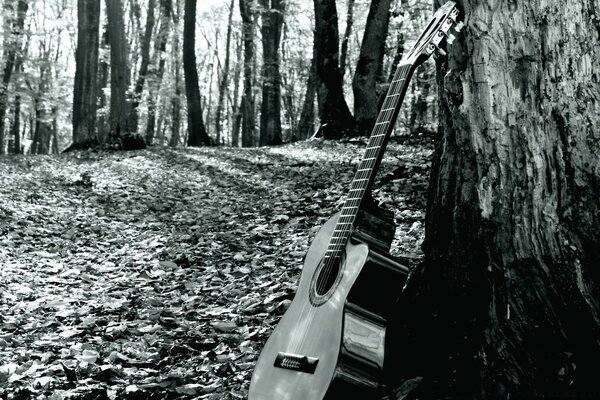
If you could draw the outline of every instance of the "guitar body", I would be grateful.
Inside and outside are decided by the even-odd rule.
[[[406,268],[370,247],[368,243],[351,240],[346,244],[345,253],[331,297],[317,306],[310,301],[313,281],[324,256],[333,233],[338,216],[334,215],[320,230],[312,243],[306,256],[296,296],[264,347],[255,368],[250,387],[249,400],[312,400],[350,398],[360,398],[366,400],[377,393],[383,368],[386,314],[402,288],[406,275]],[[351,397],[346,397],[345,393],[351,393]]]

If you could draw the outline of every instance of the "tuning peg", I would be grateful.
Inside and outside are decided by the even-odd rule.
[[[448,33],[447,36],[447,42],[448,44],[452,44],[455,39],[455,37],[452,33]]]
[[[456,25],[454,29],[455,29],[456,32],[460,32],[464,26],[464,25],[463,21],[459,21]]]
[[[437,47],[436,49],[439,55],[444,56],[448,55],[447,54],[447,52],[442,49],[443,48]]]

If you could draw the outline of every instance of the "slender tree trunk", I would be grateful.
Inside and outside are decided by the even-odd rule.
[[[398,316],[399,328],[389,331],[390,345],[396,347],[395,383],[399,385],[411,378],[422,377],[418,398],[496,399],[597,398],[600,366],[600,196],[600,119],[598,73],[600,66],[598,3],[592,0],[573,1],[557,0],[497,4],[474,0],[462,1],[468,25],[450,50],[448,65],[439,65],[440,129],[431,175],[426,222],[425,263],[415,271],[404,292]]]
[[[98,85],[99,34],[100,8],[100,2],[96,1],[78,0],[77,4],[78,10],[78,26],[77,45],[75,57],[76,63],[73,98],[73,146],[84,147],[97,145],[101,142],[96,132]]]
[[[318,88],[319,117],[320,117],[322,135],[327,139],[336,139],[346,135],[351,135],[354,127],[354,119],[348,108],[344,97],[341,73],[339,67],[339,46],[338,21],[335,0],[314,0],[315,12],[315,47]]]
[[[342,39],[340,61],[340,71],[343,81],[345,73],[347,56],[349,41],[351,35],[354,18],[354,6],[355,0],[348,0],[347,8],[346,23],[344,34]]]
[[[146,129],[146,143],[153,144],[155,132],[156,118],[156,107],[159,100],[155,97],[160,91],[165,69],[165,53],[171,27],[172,4],[171,0],[160,0],[160,28],[155,43],[155,57],[158,58],[158,67],[157,71],[152,73],[155,82],[155,86],[149,88],[148,105],[148,119]],[[175,44],[179,44],[179,39],[175,37]]]
[[[225,102],[226,92],[228,87],[229,81],[230,58],[230,54],[233,14],[235,4],[235,0],[231,0],[228,19],[228,25],[226,35],[225,58],[222,78],[219,85],[219,95],[215,118],[215,128],[218,144],[221,144],[219,139],[222,137],[221,122],[222,114]]]
[[[244,74],[243,93],[241,103],[242,125],[242,147],[250,147],[255,145],[255,128],[256,124],[255,113],[255,102],[253,90],[254,76],[255,51],[254,36],[254,0],[239,0],[240,12],[242,20],[242,31],[244,47]]]
[[[187,145],[192,146],[210,145],[211,143],[205,127],[202,115],[201,99],[199,90],[195,51],[195,32],[196,0],[185,0],[183,44],[183,62],[185,81],[186,94],[188,107],[188,127],[189,133]]]
[[[141,62],[137,80],[135,85],[131,111],[132,125],[131,127],[132,131],[137,133],[139,120],[138,110],[142,95],[144,86],[148,72],[150,61],[150,47],[155,21],[154,9],[156,8],[156,0],[149,0],[148,4],[145,30],[141,46]]]
[[[310,138],[315,131],[314,120],[315,122],[315,100],[317,88],[316,67],[316,60],[313,55],[307,81],[306,92],[298,125],[298,139],[302,140]]]
[[[177,147],[180,142],[181,109],[181,94],[182,96],[179,62],[175,61],[175,95],[171,98],[172,112],[172,129],[170,141],[170,147]]]
[[[104,143],[109,139],[110,123],[109,112],[105,111],[108,106],[109,108],[107,96],[105,94],[105,89],[107,88],[109,81],[109,65],[104,58],[99,61],[98,86],[98,109],[103,110],[97,117],[97,133],[100,143]],[[101,43],[102,50],[106,52],[109,46],[108,29],[108,25],[105,25],[104,28]]]
[[[8,87],[17,55],[17,51],[20,47],[20,40],[23,30],[25,18],[28,8],[28,1],[24,0],[18,0],[16,16],[12,24],[11,35],[7,35],[8,40],[4,43],[4,54],[5,64],[3,70],[2,81],[0,81],[0,154],[5,154],[5,130],[4,121],[8,104]],[[5,10],[8,14],[3,17],[9,19],[11,14],[5,5]]]
[[[369,135],[377,117],[378,111],[377,105],[378,101],[377,82],[382,80],[383,60],[385,45],[388,29],[390,13],[391,0],[372,0],[367,20],[359,57],[353,81],[355,127],[357,135]]]
[[[263,50],[263,80],[259,145],[263,146],[268,145],[277,145],[282,143],[281,130],[281,78],[279,68],[279,50],[284,14],[284,0],[261,0],[262,12],[262,26],[261,30],[262,34]]]
[[[241,112],[241,102],[239,99],[239,94],[240,80],[243,63],[242,58],[242,41],[240,37],[240,40],[236,40],[236,64],[234,72],[234,91],[232,105],[232,119],[231,146],[235,147],[239,146],[240,131],[242,115]]]
[[[21,103],[21,97],[19,93],[16,93],[14,103],[14,114],[13,123],[11,128],[11,132],[13,137],[14,144],[13,153],[16,154],[21,154],[21,144],[20,125]]]

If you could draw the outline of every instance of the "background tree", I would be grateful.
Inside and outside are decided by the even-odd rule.
[[[183,46],[183,62],[185,81],[185,85],[188,109],[188,145],[193,146],[210,145],[211,142],[204,125],[198,81],[198,75],[196,67],[195,44],[195,32],[196,0],[185,0],[184,17]]]
[[[131,102],[127,94],[130,78],[130,73],[128,59],[128,48],[125,33],[121,0],[106,0],[107,10],[108,34],[110,45],[110,51],[111,61],[110,65],[111,81],[110,115],[111,127],[111,134],[114,140],[120,140],[124,149],[129,149],[145,147],[144,139],[140,136],[133,129]]]
[[[79,147],[91,146],[100,144],[100,139],[96,132],[97,114],[98,80],[99,36],[100,10],[100,2],[91,2],[84,0],[78,0],[77,5],[78,15],[77,48],[75,54],[76,69],[74,82],[73,101],[73,145]]]
[[[259,145],[276,145],[282,143],[281,130],[281,80],[279,68],[279,48],[284,17],[284,12],[285,0],[261,0],[262,12],[262,27],[261,27],[263,50],[263,72],[261,114]]]
[[[354,120],[345,100],[343,91],[342,78],[339,67],[339,47],[338,20],[335,0],[314,0],[315,14],[315,50],[318,91],[319,116],[323,136],[327,139],[333,139],[351,134],[354,127]]]
[[[399,316],[402,327],[390,337],[403,361],[395,365],[402,379],[424,377],[421,396],[465,398],[582,398],[598,393],[596,376],[600,366],[600,174],[597,155],[600,150],[600,129],[598,115],[600,53],[597,2],[586,0],[574,3],[560,0],[494,4],[482,1],[468,0],[459,3],[466,13],[467,27],[450,51],[449,63],[439,65],[441,132],[434,159],[426,221],[425,262],[408,282]]]
[[[145,83],[149,68],[150,60],[150,52],[151,42],[155,21],[154,9],[156,8],[156,0],[149,0],[147,10],[145,29],[141,44],[141,59],[139,71],[134,90],[131,108],[131,128],[133,132],[137,133],[138,129],[139,113],[138,109],[140,104]]]
[[[255,142],[255,102],[253,90],[254,78],[254,62],[255,56],[254,33],[255,28],[254,15],[254,11],[255,7],[254,0],[239,0],[239,4],[242,21],[242,34],[244,47],[243,90],[241,101],[242,137],[242,147],[248,147],[253,146]]]
[[[377,89],[377,83],[382,81],[384,53],[389,24],[391,0],[372,0],[369,11],[356,68],[352,84],[354,96],[354,116],[356,124],[355,129],[359,135],[369,135],[377,117],[378,111],[378,98],[380,93]]]
[[[233,15],[235,3],[235,0],[231,0],[229,10],[225,48],[225,58],[222,75],[219,85],[219,94],[215,118],[215,126],[217,143],[221,145],[221,136],[223,135],[221,122],[223,110],[225,103],[226,94],[229,82],[230,66],[230,54],[231,40],[233,28]]]
[[[20,38],[23,32],[25,18],[28,8],[28,1],[24,0],[19,0],[15,2],[9,0],[5,0],[4,6],[5,16],[5,26],[10,27],[10,33],[5,32],[4,54],[3,58],[5,61],[3,69],[2,80],[0,83],[0,154],[5,154],[5,127],[4,123],[8,100],[8,86],[10,82],[18,52],[20,48]],[[16,2],[16,11],[12,8]]]

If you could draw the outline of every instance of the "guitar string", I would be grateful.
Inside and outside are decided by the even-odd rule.
[[[349,207],[352,211],[350,215],[344,215],[343,209],[338,217],[332,237],[337,232],[343,234],[339,237],[331,238],[325,254],[326,260],[319,273],[319,267],[315,272],[320,275],[325,274],[323,279],[317,283],[316,292],[322,293],[337,262],[339,264],[337,274],[343,274],[342,255],[343,250],[349,238],[358,213],[358,209],[375,172],[373,169],[383,150],[382,148],[389,138],[387,134],[396,110],[401,104],[400,100],[403,100],[402,89],[410,72],[411,64],[407,64],[398,66],[383,103],[365,153],[354,179],[346,201],[343,207]],[[292,347],[295,354],[300,354],[317,312],[317,307],[311,305],[309,300],[303,306],[300,313],[300,336],[292,335],[300,338],[300,342]],[[341,217],[350,219],[342,225],[350,228],[339,228]],[[362,187],[354,188],[355,182],[366,182]],[[311,306],[306,317],[302,319],[308,306]],[[352,191],[358,192],[358,197],[350,196]],[[376,154],[368,155],[372,150]],[[384,115],[390,111],[389,117]],[[319,276],[310,279],[320,279]],[[391,99],[391,104],[386,104]],[[336,281],[341,278],[335,277]],[[333,255],[326,254],[331,252]]]

